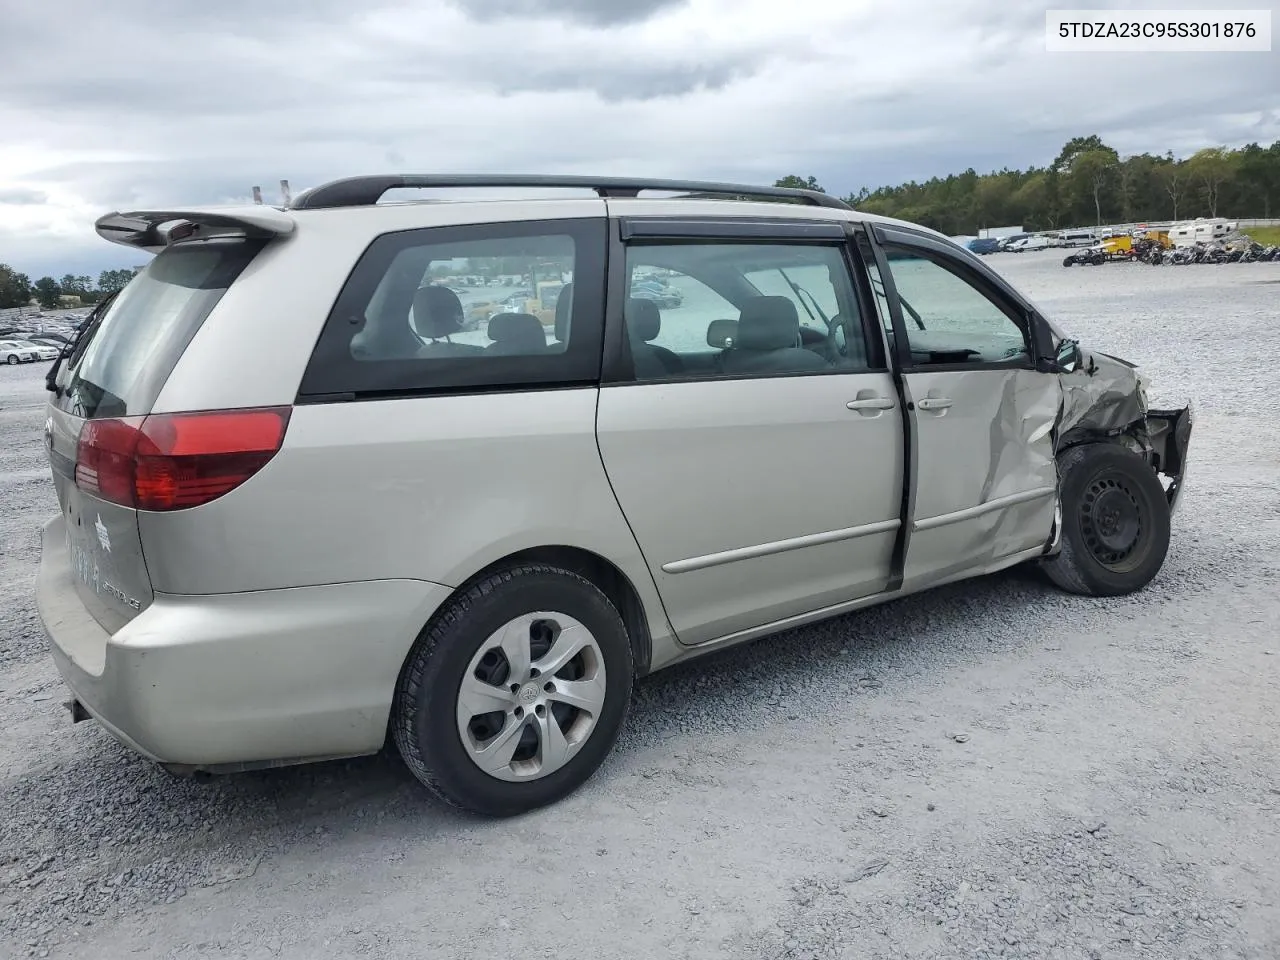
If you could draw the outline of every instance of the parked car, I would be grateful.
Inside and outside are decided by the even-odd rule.
[[[1011,245],[1030,235],[1027,234],[1018,234],[1000,238],[998,239],[999,251],[1007,251]]]
[[[1059,233],[1059,245],[1066,247],[1089,247],[1098,243],[1099,237],[1093,230],[1070,230]]]
[[[35,362],[45,359],[54,359],[57,355],[58,350],[23,340],[6,340],[0,342],[0,357],[6,364],[13,365],[25,362]]]
[[[683,302],[683,296],[678,289],[671,285],[650,277],[641,279],[634,279],[630,289],[630,297],[651,300],[661,309],[668,309],[680,307]]]
[[[97,221],[102,237],[156,254],[51,375],[45,434],[60,510],[44,527],[37,604],[76,722],[95,717],[112,736],[176,774],[221,773],[378,752],[389,738],[426,790],[452,804],[491,816],[513,815],[563,798],[594,773],[616,741],[636,678],[728,646],[1013,565],[1034,564],[1064,590],[1103,598],[1142,590],[1162,568],[1183,483],[1193,410],[1148,408],[1145,383],[1132,364],[1083,347],[981,259],[926,227],[856,212],[835,198],[808,190],[613,178],[488,177],[492,187],[594,188],[600,199],[380,204],[394,187],[474,187],[477,177],[357,177],[303,192],[290,205],[113,212]],[[556,303],[553,341],[535,317],[505,312],[488,322],[484,344],[452,341],[462,314],[449,291],[421,283],[434,266],[464,257],[478,274],[571,274]],[[668,314],[630,293],[630,276],[656,267],[673,271],[699,298]],[[204,223],[217,224],[215,239],[187,239]],[[647,190],[686,194],[681,199],[626,196]]]
[[[71,339],[67,335],[55,332],[42,332],[40,333],[27,333],[18,338],[27,342],[60,348],[67,343]]]
[[[53,345],[53,344],[30,341],[25,342],[37,350],[37,360],[43,361],[56,359],[61,350],[62,344]]]
[[[988,255],[999,251],[1000,247],[998,238],[974,238],[968,242],[967,248],[976,254],[983,255]]]
[[[1022,238],[1009,243],[1005,250],[1012,252],[1024,252],[1049,248],[1052,244],[1051,240],[1047,237],[1039,235],[1035,235]]]

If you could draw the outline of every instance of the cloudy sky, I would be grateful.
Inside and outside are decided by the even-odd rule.
[[[35,277],[132,265],[137,257],[94,236],[92,220],[111,209],[245,200],[258,183],[272,202],[283,177],[296,191],[327,179],[371,171],[585,173],[728,179],[767,183],[784,174],[813,175],[833,193],[961,171],[1048,163],[1070,136],[1097,132],[1122,153],[1175,151],[1280,139],[1280,54],[1066,54],[1045,52],[1044,10],[1051,7],[1204,8],[1212,3],[1075,0],[271,0],[0,0],[0,259]],[[1240,0],[1238,6],[1277,10],[1280,0]]]

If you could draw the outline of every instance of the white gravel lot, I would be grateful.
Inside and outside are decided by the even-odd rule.
[[[992,257],[991,261],[1087,343],[1142,363],[1159,402],[1198,404],[1191,470],[1165,570],[1143,595],[1105,602],[1062,595],[1025,570],[958,585],[759,642],[640,682],[619,749],[588,786],[558,806],[509,822],[488,822],[446,813],[428,802],[393,756],[188,783],[176,781],[121,748],[91,722],[72,726],[33,611],[36,526],[56,508],[40,443],[43,366],[0,371],[0,956],[205,958],[492,957],[889,958],[1272,958],[1280,956],[1280,419],[1277,329],[1280,324],[1280,264],[1064,269],[1054,252]]]

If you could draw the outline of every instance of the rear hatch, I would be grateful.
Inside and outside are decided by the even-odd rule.
[[[176,363],[223,294],[264,245],[259,239],[219,239],[166,247],[88,325],[49,383],[51,391],[45,429],[55,487],[67,531],[67,544],[78,593],[84,605],[105,630],[113,633],[152,603],[153,593],[139,534],[138,507],[161,502],[165,481],[172,487],[174,477],[157,475],[153,457],[147,489],[134,452],[144,448],[158,428],[171,430],[171,424],[147,417]]]

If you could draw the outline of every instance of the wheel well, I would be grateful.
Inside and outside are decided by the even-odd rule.
[[[548,545],[520,551],[497,560],[475,574],[470,580],[481,579],[500,569],[524,563],[542,563],[568,570],[589,580],[609,598],[621,615],[631,644],[636,676],[642,676],[649,672],[652,650],[652,640],[643,605],[631,581],[615,564],[599,555],[581,548],[559,545]]]
[[[1124,432],[1111,434],[1084,432],[1067,438],[1055,452],[1055,458],[1060,460],[1067,451],[1080,446],[1109,444],[1127,449],[1143,458],[1154,468],[1150,451],[1135,437],[1129,431],[1143,421],[1137,421],[1125,428]]]

